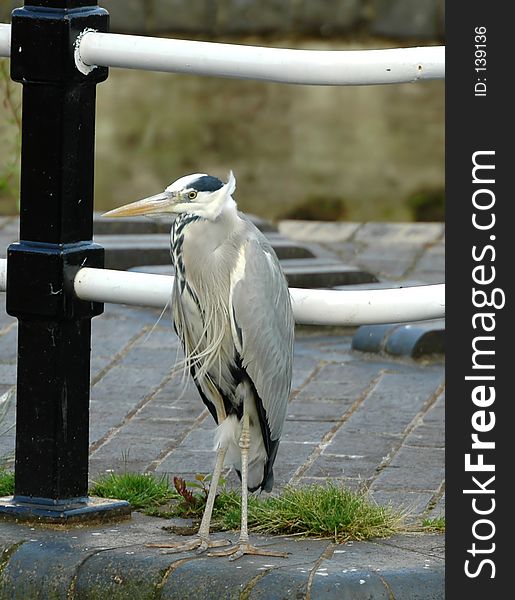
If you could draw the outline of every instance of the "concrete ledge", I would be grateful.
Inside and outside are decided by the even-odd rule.
[[[174,218],[174,216],[158,218],[136,217],[126,217],[122,219],[116,219],[104,218],[100,212],[94,212],[94,231],[95,235],[134,234],[145,234],[156,233],[169,234]],[[277,227],[268,221],[252,214],[245,213],[245,216],[253,222],[255,226],[263,232],[277,232]],[[0,219],[0,229],[3,223]]]
[[[306,259],[296,258],[281,260],[281,265],[290,287],[303,288],[307,289],[340,287],[344,289],[351,285],[356,287],[361,286],[373,285],[377,280],[373,275],[356,267],[342,264],[338,261],[331,261],[327,259],[314,257]],[[130,268],[129,270],[139,272],[163,275],[173,275],[173,266],[169,265],[143,265]]]
[[[228,599],[271,600],[289,598],[309,597],[313,600],[329,600],[343,598],[363,598],[407,600],[438,600],[444,598],[444,537],[433,534],[395,536],[387,540],[377,540],[336,545],[327,540],[252,537],[256,544],[291,553],[287,558],[247,556],[236,562],[192,553],[169,554],[166,550],[144,547],[147,542],[168,543],[181,539],[162,530],[163,520],[135,514],[131,522],[92,528],[52,530],[13,525],[1,531],[0,540],[0,598],[21,598],[25,600],[107,598],[143,600],[159,597],[163,600],[197,600]],[[226,537],[234,541],[236,535],[229,533]]]
[[[127,234],[123,235],[97,235],[93,240],[105,248],[105,267],[111,269],[119,269],[123,270],[144,264],[158,264],[165,265],[170,263],[170,241],[169,234]],[[309,258],[314,256],[312,250],[306,245],[290,241],[285,238],[274,237],[269,240],[279,259],[296,258]]]
[[[288,281],[290,287],[305,288],[311,289],[318,288],[332,288],[336,286],[345,286],[351,284],[364,284],[376,282],[375,276],[365,270],[353,266],[342,264],[324,264],[322,259],[315,258],[304,261],[301,265],[299,260],[295,265],[296,259],[282,261],[281,265]]]

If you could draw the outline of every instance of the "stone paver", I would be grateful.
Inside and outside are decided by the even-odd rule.
[[[300,357],[313,357],[294,366],[297,385],[292,395],[276,466],[276,489],[304,478],[349,478],[363,481],[374,490],[436,491],[443,482],[443,364],[422,365],[361,358],[361,353],[349,352],[350,339],[342,345],[340,335],[297,333],[296,349]],[[91,394],[91,478],[95,479],[102,471],[127,469],[185,476],[208,471],[213,463],[212,436],[214,425],[192,385],[181,383],[180,373],[172,378],[170,372],[177,355],[177,342],[166,317],[148,334],[159,314],[155,311],[106,306],[106,314],[94,320],[98,338],[94,336],[93,360],[103,368],[94,372]],[[7,384],[12,383],[14,368],[8,363],[0,367],[0,376],[4,373]],[[329,353],[322,351],[338,340]],[[232,484],[237,485],[237,479],[231,474]]]
[[[371,222],[365,224],[357,230],[354,241],[369,245],[373,245],[377,244],[394,246],[398,245],[421,246],[434,242],[443,236],[444,228],[443,223],[401,223]]]
[[[421,252],[419,246],[415,244],[403,244],[401,247],[391,246],[387,243],[381,244],[368,245],[361,251],[357,251],[355,260],[361,268],[368,268],[374,273],[380,273],[385,277],[398,280],[404,277],[411,269]]]
[[[322,243],[340,243],[345,242],[351,239],[362,225],[361,223],[349,222],[325,222],[313,221],[291,220],[284,220],[279,223],[279,232],[286,236],[300,241]]]
[[[368,359],[363,361],[361,353],[349,352],[350,340],[342,344],[341,334],[334,337],[323,332],[317,335],[298,332],[294,378],[296,384],[289,406],[276,468],[277,491],[283,485],[311,480],[348,478],[365,484],[373,490],[394,491],[403,486],[415,493],[429,490],[433,492],[443,483],[443,397],[441,393],[444,366]],[[93,363],[100,353],[103,368],[94,372],[91,396],[91,478],[95,479],[102,471],[127,469],[190,477],[199,472],[208,472],[213,463],[212,436],[214,425],[191,383],[181,383],[181,374],[171,377],[170,370],[177,356],[177,344],[166,316],[149,335],[159,311],[106,306],[106,314],[94,320],[99,336],[93,347]],[[428,509],[433,494],[429,494],[424,510]],[[237,485],[236,477],[230,474],[231,485]],[[399,466],[404,464],[406,475],[402,476]],[[108,353],[102,342],[109,340]]]
[[[426,249],[414,266],[411,272],[411,276],[429,283],[441,283],[444,281],[445,267],[445,248],[443,240],[440,240],[432,246]]]
[[[279,224],[279,231],[292,239],[305,243],[313,242],[319,244],[339,257],[347,264],[357,266],[373,274],[380,279],[390,279],[394,281],[401,281],[407,278],[419,280],[426,283],[444,283],[444,223],[385,223],[371,222],[362,224],[356,223],[331,223],[307,221],[284,221]]]

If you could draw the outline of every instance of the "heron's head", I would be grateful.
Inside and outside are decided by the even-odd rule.
[[[168,186],[163,192],[123,206],[102,214],[107,217],[121,217],[147,215],[158,215],[188,213],[212,220],[217,218],[224,208],[235,205],[232,195],[236,186],[234,175],[231,170],[228,180],[225,184],[218,178],[205,174],[194,174],[181,177]]]

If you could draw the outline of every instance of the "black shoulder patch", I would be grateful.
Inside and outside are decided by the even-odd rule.
[[[215,191],[223,187],[224,183],[216,177],[207,175],[199,178],[191,183],[190,187],[198,191],[202,192],[206,191],[211,192]]]

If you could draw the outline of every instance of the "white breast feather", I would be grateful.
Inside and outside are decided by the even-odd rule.
[[[229,302],[231,308],[233,306],[233,292],[237,284],[244,279],[245,275],[246,259],[245,255],[246,251],[246,243],[240,247],[236,263],[231,273],[230,284],[230,293]],[[233,314],[231,309],[230,319],[231,325],[231,329],[234,343],[239,353],[242,354],[242,349],[237,332]]]

